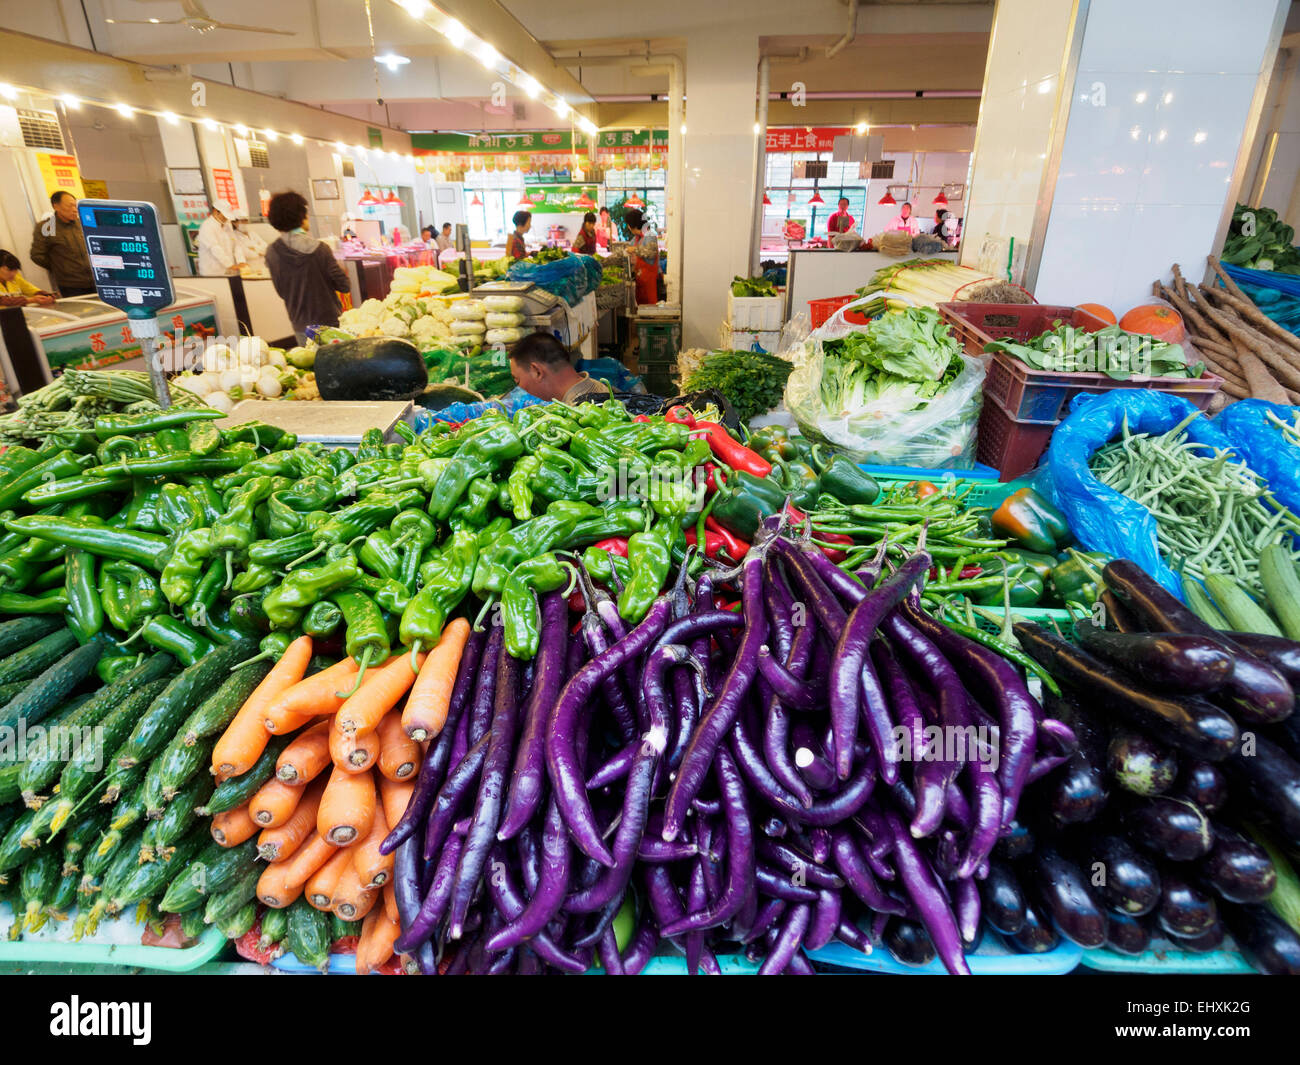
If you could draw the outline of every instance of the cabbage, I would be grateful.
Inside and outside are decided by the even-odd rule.
[[[469,320],[461,319],[452,322],[450,327],[452,335],[468,335],[473,334],[482,335],[485,331],[484,323],[480,320]]]
[[[459,320],[477,320],[481,322],[487,312],[483,301],[479,300],[468,299],[454,302],[450,308],[451,318]]]
[[[485,324],[488,329],[507,329],[522,326],[525,321],[525,315],[514,313],[495,312],[490,309],[485,316]]]
[[[482,302],[488,311],[501,312],[519,312],[523,310],[525,305],[522,297],[515,295],[490,295],[483,298]]]
[[[486,330],[485,339],[488,344],[513,344],[522,338],[524,334],[523,329],[513,328],[498,328]]]

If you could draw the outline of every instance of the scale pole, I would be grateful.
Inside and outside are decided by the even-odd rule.
[[[146,317],[129,317],[134,335],[142,341],[142,353],[145,358],[150,380],[158,405],[164,410],[169,408],[172,403],[168,381],[162,364],[163,346],[160,342],[160,333],[156,316],[151,314]]]

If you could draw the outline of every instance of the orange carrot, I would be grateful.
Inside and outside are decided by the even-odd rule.
[[[265,708],[264,723],[267,731],[278,734],[292,731],[295,722],[337,712],[344,700],[338,697],[337,690],[351,685],[359,671],[357,663],[346,657],[335,664],[295,684],[283,692]]]
[[[421,741],[437,736],[445,723],[460,660],[470,633],[470,623],[461,617],[452,621],[444,628],[439,642],[429,654],[421,667],[405,706],[402,716],[403,727],[414,740]]]
[[[395,887],[391,882],[383,888],[383,898],[385,911],[389,919],[395,923],[400,923],[400,916],[395,896]]]
[[[394,944],[400,933],[400,924],[382,907],[374,907],[366,916],[358,943],[356,957],[356,971],[358,975],[365,975],[382,966],[392,957]]]
[[[253,819],[246,805],[213,815],[211,827],[211,836],[221,847],[234,847],[256,835],[260,827]]]
[[[212,749],[212,769],[218,781],[242,774],[252,767],[265,748],[269,738],[263,722],[264,712],[279,696],[301,680],[311,660],[313,641],[305,635],[292,642],[279,660],[246,701]]]
[[[379,723],[376,729],[380,746],[378,765],[380,772],[392,781],[414,780],[421,761],[421,746],[406,733],[400,715],[388,713]]]
[[[375,731],[369,730],[345,733],[332,724],[329,735],[330,756],[335,766],[349,773],[362,773],[368,771],[377,761],[380,750],[380,741]]]
[[[258,858],[268,862],[275,862],[294,853],[301,844],[315,828],[320,800],[324,789],[324,781],[320,780],[301,790],[301,798],[288,820],[281,825],[264,829],[258,839]],[[250,806],[256,820],[256,796]]]
[[[364,838],[368,834],[375,815],[376,804],[376,786],[371,772],[355,774],[348,773],[335,766],[326,785],[318,811],[317,827],[321,837],[336,846],[345,846]]]
[[[273,777],[258,790],[248,804],[249,813],[260,828],[276,828],[284,824],[291,818],[303,795],[304,789],[291,786]]]
[[[330,765],[328,730],[331,722],[322,721],[298,735],[283,749],[277,760],[277,777],[288,785],[300,786],[312,780]]]
[[[346,732],[373,730],[383,716],[393,709],[411,687],[416,678],[408,655],[395,655],[382,665],[368,670],[364,681],[358,691],[343,702],[335,719],[335,729]],[[417,654],[415,664],[417,669],[426,656]]]
[[[354,864],[349,864],[343,870],[335,887],[333,912],[346,921],[361,920],[371,910],[378,896],[378,891],[365,887]]]
[[[381,775],[378,782],[380,790],[385,822],[391,826],[396,826],[407,806],[414,791],[414,781],[408,782],[394,782]]]
[[[328,912],[333,909],[335,888],[344,870],[352,864],[352,848],[335,848],[335,854],[308,879],[305,886],[305,896],[309,904],[316,909]]]
[[[313,833],[288,859],[268,865],[259,880],[257,887],[257,896],[264,904],[273,908],[284,908],[298,898],[309,878],[335,854],[336,848],[323,839],[318,833]]]
[[[371,944],[375,941],[377,927],[381,917],[386,921],[387,917],[382,907],[375,907],[368,913],[363,922],[355,953],[355,975],[368,975],[371,969],[369,961]]]
[[[380,846],[388,834],[388,828],[382,807],[378,807],[375,812],[370,831],[365,837],[351,848],[355,853],[353,859],[363,886],[378,888],[391,881],[394,863],[394,854],[384,855],[380,853]]]

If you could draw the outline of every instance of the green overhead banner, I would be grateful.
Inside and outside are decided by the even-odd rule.
[[[468,134],[456,133],[411,134],[412,149],[417,153],[483,154],[520,153],[545,153],[568,152],[573,148],[571,132],[566,131],[533,131],[529,132]],[[585,148],[585,141],[580,140],[579,149]]]
[[[546,186],[526,186],[525,196],[532,204],[532,213],[537,214],[582,213],[596,208],[597,187],[593,185],[550,185]]]
[[[668,148],[668,132],[665,128],[654,130],[610,130],[599,133],[597,139],[597,149],[603,151],[616,151],[628,148]]]

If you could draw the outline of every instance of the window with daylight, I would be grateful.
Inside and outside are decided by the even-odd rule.
[[[842,196],[849,200],[849,212],[860,225],[865,215],[868,183],[859,176],[859,164],[829,161],[827,177],[816,181],[794,177],[794,162],[828,159],[829,153],[771,153],[767,155],[766,190],[771,204],[764,207],[764,236],[779,236],[787,219],[794,219],[802,222],[809,237],[826,237],[827,219],[838,210],[838,201]],[[820,193],[823,203],[809,203],[815,192]]]

